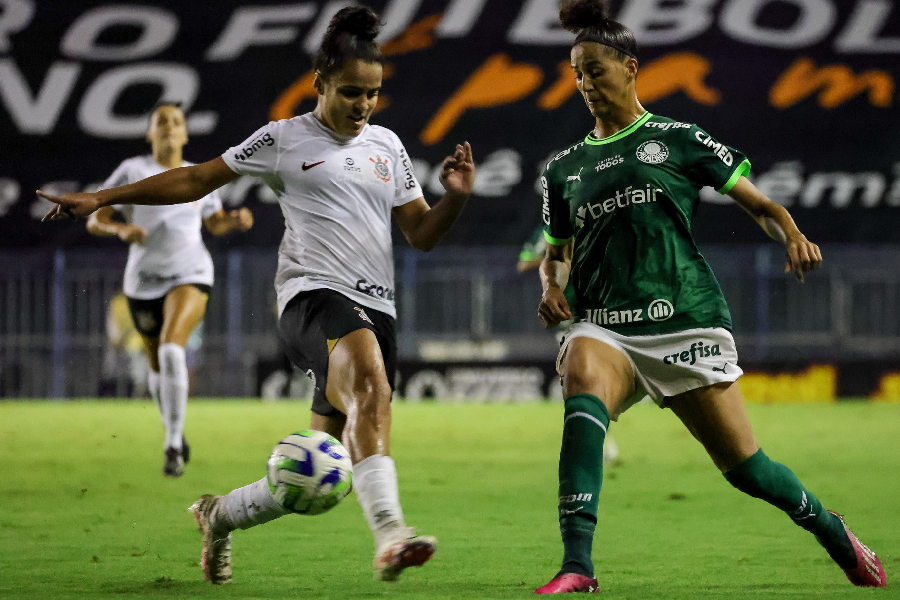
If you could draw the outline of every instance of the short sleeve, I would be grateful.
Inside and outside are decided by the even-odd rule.
[[[220,195],[216,189],[209,194],[200,199],[200,210],[202,219],[207,219],[224,207]]]
[[[278,121],[273,121],[257,130],[242,143],[227,150],[222,156],[223,160],[231,170],[240,175],[261,176],[276,172],[278,166],[280,125]]]
[[[722,194],[727,194],[742,175],[747,175],[751,167],[749,160],[742,152],[719,142],[694,124],[688,131],[688,137],[684,150],[684,165],[690,176],[699,187],[706,186],[712,187]]]
[[[416,199],[424,196],[423,190],[414,174],[411,161],[401,141],[396,137],[395,142],[397,146],[397,159],[394,166],[394,176],[396,184],[396,191],[394,201],[394,207],[403,205]]]
[[[109,189],[129,184],[134,182],[131,172],[132,159],[127,159],[121,163],[107,179],[103,183],[97,191]],[[131,205],[122,205],[118,204],[111,207],[116,211],[122,213],[129,219],[132,209]]]
[[[566,245],[574,235],[574,231],[570,216],[569,206],[562,194],[562,190],[553,177],[551,169],[548,165],[541,178],[541,182],[543,193],[543,202],[542,213],[544,238],[551,245]]]

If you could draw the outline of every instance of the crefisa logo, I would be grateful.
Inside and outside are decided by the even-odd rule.
[[[639,160],[648,164],[659,164],[663,162],[668,158],[669,154],[668,148],[663,142],[655,140],[650,140],[641,144],[636,151],[636,155]]]

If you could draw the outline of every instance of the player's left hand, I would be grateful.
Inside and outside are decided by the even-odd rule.
[[[800,283],[804,283],[804,273],[819,268],[823,260],[821,252],[817,245],[807,240],[803,235],[787,239],[786,246],[786,259],[785,273],[793,272],[795,276]]]
[[[454,154],[446,158],[443,162],[440,177],[440,181],[447,192],[469,196],[472,192],[474,183],[475,169],[471,146],[467,141],[462,145],[457,144]]]
[[[100,203],[96,193],[68,193],[60,195],[56,195],[37,190],[35,194],[57,204],[41,219],[42,221],[81,217],[87,216],[94,212],[100,207]]]
[[[253,226],[254,222],[252,214],[245,206],[238,209],[230,211],[229,215],[234,221],[235,227],[241,231],[247,231]]]

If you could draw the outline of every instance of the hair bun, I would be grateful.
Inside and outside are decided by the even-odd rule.
[[[337,12],[331,21],[326,36],[335,35],[346,32],[364,41],[374,40],[378,36],[380,28],[379,18],[370,8],[362,6],[352,6],[344,8]]]
[[[607,3],[603,0],[565,0],[560,9],[560,22],[566,30],[577,34],[582,30],[594,26],[606,24],[610,20]]]

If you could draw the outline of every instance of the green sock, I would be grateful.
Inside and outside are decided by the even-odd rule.
[[[593,536],[597,521],[598,498],[602,483],[602,467],[603,445],[610,419],[607,409],[597,397],[589,394],[578,394],[565,399],[565,417],[559,465],[559,512],[560,528],[564,549],[563,563],[560,573],[576,573],[593,578],[593,567],[591,556]]]
[[[724,477],[735,487],[751,496],[761,499],[784,511],[797,525],[812,533],[833,559],[843,568],[851,568],[856,565],[857,559],[851,543],[839,519],[826,511],[819,500],[803,486],[794,473],[787,467],[768,458],[761,448],[758,452],[730,471],[724,473]]]

